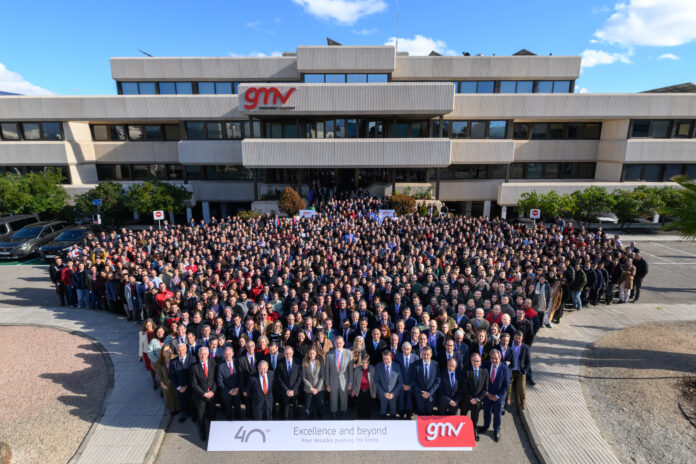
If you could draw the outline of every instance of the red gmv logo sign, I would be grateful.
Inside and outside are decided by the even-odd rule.
[[[289,98],[296,89],[295,87],[290,88],[285,94],[275,87],[249,87],[244,94],[244,98],[246,102],[244,106],[245,109],[249,110],[257,108],[259,104],[268,105],[270,99],[270,103],[275,105],[279,103],[281,104],[285,104]]]
[[[473,424],[469,417],[465,416],[418,416],[417,421],[417,433],[419,442],[422,446],[427,448],[434,447],[441,447],[472,448],[476,446],[474,435]]]

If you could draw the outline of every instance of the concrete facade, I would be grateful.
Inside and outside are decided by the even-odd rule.
[[[390,193],[398,183],[430,183],[439,199],[458,202],[484,202],[484,206],[514,206],[522,193],[531,190],[567,192],[597,184],[612,189],[646,184],[632,181],[625,173],[632,166],[676,165],[687,173],[696,162],[696,94],[571,94],[582,60],[576,56],[505,56],[411,57],[388,46],[302,46],[280,57],[111,58],[111,69],[119,94],[138,89],[138,95],[86,96],[1,96],[0,123],[60,122],[63,140],[17,140],[0,136],[0,167],[29,169],[44,166],[64,166],[71,177],[65,188],[72,194],[84,191],[115,171],[143,172],[142,165],[157,166],[169,179],[188,184],[205,212],[210,210],[210,202],[229,203],[250,202],[287,184],[306,192],[318,169],[331,170],[357,186],[365,178],[369,190]],[[177,136],[170,140],[95,139],[94,126],[112,124],[126,129],[131,125],[177,127]],[[680,120],[691,120],[689,136],[660,138],[630,136],[635,120],[669,120],[674,127]],[[524,123],[537,132],[540,124],[562,123],[561,135],[518,137],[517,126]],[[593,137],[571,137],[570,124],[602,124]],[[508,81],[533,82],[533,93],[499,93]],[[492,93],[459,93],[468,81],[485,81]],[[563,93],[540,93],[539,87],[559,80],[570,90]],[[307,75],[333,77],[348,83],[304,83]],[[237,178],[220,178],[213,170],[227,166],[241,172]],[[190,92],[170,96],[172,84],[184,82]],[[225,123],[237,124],[237,132],[222,136]],[[140,180],[132,174],[117,180],[128,184]],[[666,176],[654,185],[670,185]],[[206,95],[221,85],[226,91]]]

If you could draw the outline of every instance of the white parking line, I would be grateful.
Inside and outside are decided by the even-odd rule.
[[[656,258],[667,262],[665,263],[650,263],[653,264],[676,264],[675,262],[665,258],[655,255],[642,251],[641,250],[641,254]]]
[[[670,250],[676,252],[686,255],[694,257],[696,257],[696,254],[689,253],[681,250],[663,245],[659,243],[653,242],[651,242],[652,245],[659,246]]]
[[[677,266],[681,265],[688,266],[696,266],[696,263],[676,263],[672,262],[666,263],[658,262],[649,263],[652,265],[662,265]]]

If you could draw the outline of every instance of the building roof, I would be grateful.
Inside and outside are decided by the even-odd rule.
[[[13,96],[20,95],[20,94],[8,92],[2,91],[0,91],[0,96]]]
[[[536,54],[524,48],[513,54],[513,56],[536,56]]]
[[[645,91],[640,93],[696,93],[696,84],[689,82],[680,84],[659,88]]]

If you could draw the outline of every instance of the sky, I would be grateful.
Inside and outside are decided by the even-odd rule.
[[[582,55],[584,67],[576,84],[576,92],[608,93],[641,91],[696,80],[696,0],[626,0],[622,3],[593,0],[574,2],[559,0],[501,0],[494,2],[467,0],[201,0],[197,2],[174,0],[121,0],[116,2],[60,1],[37,0],[30,2],[1,2],[0,16],[0,91],[24,94],[93,95],[114,95],[117,89],[110,75],[109,57],[142,56],[139,49],[155,56],[268,56],[295,50],[298,45],[326,45],[326,36],[346,45],[380,45],[393,43],[398,34],[399,50],[426,56],[432,49],[444,55],[479,54],[511,55],[523,47],[539,55]]]

